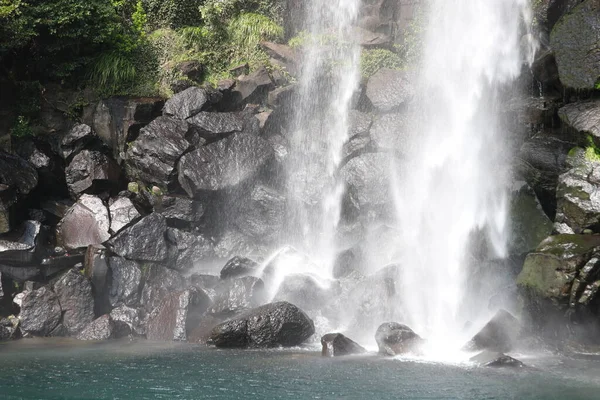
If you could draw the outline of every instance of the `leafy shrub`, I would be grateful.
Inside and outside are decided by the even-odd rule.
[[[373,49],[371,50],[364,50],[361,54],[361,67],[360,65],[361,75],[365,78],[369,78],[382,68],[397,69],[401,69],[403,66],[403,60],[398,54],[386,49]]]
[[[147,11],[149,16],[149,24],[154,28],[178,28],[191,25],[199,25],[201,17],[200,12],[200,6],[205,2],[202,0],[144,0],[144,7]]]
[[[18,116],[16,121],[11,130],[11,135],[15,137],[21,137],[32,136],[33,134],[30,124],[29,119],[23,116]]]

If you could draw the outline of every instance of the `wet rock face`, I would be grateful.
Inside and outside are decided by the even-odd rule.
[[[495,315],[470,341],[467,345],[468,350],[488,350],[502,352],[507,352],[512,350],[520,331],[520,325],[518,320],[508,312],[504,310],[499,310]]]
[[[53,330],[57,327],[61,319],[61,309],[58,297],[47,286],[41,288],[27,293],[22,300],[21,309],[19,316],[21,322],[20,327],[23,332],[35,336],[49,336]]]
[[[600,101],[586,101],[584,102],[577,102],[565,105],[565,106],[559,109],[558,114],[562,122],[575,131],[594,136],[600,138]]]
[[[202,315],[210,303],[208,296],[202,290],[187,290],[170,294],[166,296],[162,303],[149,318],[147,330],[147,337],[149,340],[162,341],[187,341],[187,331],[196,326]]]
[[[114,322],[111,318],[109,314],[105,314],[88,324],[86,327],[77,337],[78,340],[93,341],[98,341],[112,339],[114,336],[114,328],[115,330]]]
[[[222,282],[214,288],[215,293],[210,311],[213,314],[218,314],[229,315],[255,307],[263,304],[265,297],[264,284],[262,280],[255,277],[248,276],[234,279]]]
[[[523,254],[534,250],[539,244],[544,239],[552,233],[552,223],[545,213],[532,188],[524,182],[515,182],[511,195],[509,217],[511,234],[508,245],[510,254]]]
[[[140,315],[140,310],[123,305],[121,305],[113,309],[110,313],[110,317],[114,323],[114,335],[116,338],[127,337],[132,335],[137,336],[144,336],[146,333],[146,327]]]
[[[92,195],[83,194],[73,206],[68,209],[65,215],[60,222],[57,229],[57,234],[59,242],[65,249],[76,249],[94,245],[102,244],[110,238],[109,228],[110,224],[109,214],[107,209],[100,198]]]
[[[210,142],[221,139],[236,132],[241,132],[244,128],[244,113],[228,113],[206,112],[201,112],[187,120],[193,127],[196,134],[200,137]]]
[[[183,197],[173,196],[163,196],[161,200],[160,210],[159,212],[166,218],[171,221],[181,221],[185,223],[194,223],[199,222],[204,214],[205,210],[204,203]]]
[[[166,186],[173,180],[173,174],[177,161],[192,146],[185,138],[189,128],[187,122],[168,117],[159,117],[142,129],[137,139],[131,143],[127,152],[127,164],[130,175],[146,183],[154,183]]]
[[[13,339],[17,339],[20,333],[18,328],[19,324],[19,320],[14,317],[7,318],[0,318],[0,341],[5,341]]]
[[[485,351],[469,359],[480,366],[488,367],[501,368],[522,368],[526,366],[520,361],[504,354],[499,352],[489,351]]]
[[[330,333],[325,335],[321,338],[322,350],[322,356],[327,357],[335,357],[348,355],[365,353],[366,351],[363,347],[340,333]]]
[[[383,112],[388,112],[397,108],[411,100],[414,95],[414,88],[408,79],[405,72],[390,69],[382,68],[368,80],[366,92],[367,96],[375,108]]]
[[[136,306],[139,302],[142,274],[136,263],[131,261],[126,260],[120,257],[109,257],[110,279],[108,283],[109,293],[108,299],[112,307],[116,307],[121,305]]]
[[[164,115],[172,116],[184,120],[200,112],[206,107],[210,105],[210,98],[205,89],[195,87],[191,87],[175,95],[165,103],[163,111]]]
[[[19,278],[18,274],[13,274],[8,270],[12,267],[24,267],[34,265],[41,263],[45,253],[40,243],[43,237],[43,232],[41,223],[34,221],[25,221],[18,231],[15,231],[10,234],[11,237],[6,237],[0,240],[0,269],[8,276],[18,280],[27,280]]]
[[[267,141],[257,136],[244,133],[236,133],[225,139],[212,143],[185,155],[181,159],[179,165],[179,182],[186,192],[192,197],[200,195],[204,192],[212,192],[234,187],[257,176],[261,169],[273,156],[273,150]]]
[[[65,170],[67,185],[72,196],[75,197],[79,194],[91,188],[95,184],[105,183],[118,181],[120,174],[120,170],[116,162],[104,154],[97,151],[83,150],[75,156]]]
[[[409,353],[417,351],[423,340],[411,329],[405,325],[393,322],[380,324],[375,336],[379,349],[380,354],[392,356]]]
[[[409,150],[409,141],[410,137],[409,126],[409,120],[405,114],[401,113],[383,114],[374,121],[370,131],[370,135],[373,147],[381,151],[391,151],[400,154],[406,154]]]
[[[380,153],[367,153],[359,156],[350,160],[341,170],[341,175],[347,185],[347,195],[351,203],[359,210],[366,208],[381,206],[387,204],[390,198],[389,193],[389,186],[388,175],[392,159],[391,155]]]
[[[0,184],[9,187],[15,188],[19,194],[25,195],[32,191],[38,184],[38,174],[33,166],[26,161],[19,157],[0,150]]]
[[[258,274],[259,264],[254,261],[250,259],[245,257],[235,256],[228,261],[220,271],[220,279],[226,279],[239,277],[251,275]]]
[[[284,228],[286,216],[286,200],[283,194],[272,188],[259,184],[254,187],[250,194],[250,198],[240,203],[234,217],[234,223],[242,233],[251,237],[259,239],[266,242],[276,240]]]
[[[114,233],[120,232],[119,231],[142,217],[131,200],[126,197],[118,197],[111,202],[109,207],[111,223],[110,224],[110,230]]]
[[[334,290],[335,286],[328,288],[321,286],[315,278],[307,274],[292,274],[285,277],[278,290],[274,298],[276,301],[287,301],[296,304],[306,310],[318,310],[326,303],[328,299],[337,295]]]
[[[233,91],[234,98],[240,103],[251,104],[249,103],[258,104],[264,102],[268,94],[268,91],[274,87],[273,82],[268,72],[264,66],[262,66],[249,75],[240,77]]]
[[[217,347],[230,348],[264,348],[281,346],[285,347],[296,346],[301,344],[314,334],[314,325],[312,321],[302,310],[287,302],[277,302],[268,304],[249,311],[214,328],[211,333],[210,342]]]
[[[160,265],[151,265],[144,274],[146,281],[142,293],[141,302],[145,310],[149,313],[159,306],[164,298],[170,293],[181,291],[185,288],[186,283],[185,279],[181,274],[174,270],[166,268]]]
[[[84,145],[92,139],[96,135],[94,135],[90,126],[85,124],[76,124],[65,134],[61,138],[59,143],[60,151],[60,155],[65,159],[84,148]]]
[[[114,252],[122,257],[133,260],[144,261],[160,262],[165,260],[167,256],[167,246],[165,238],[167,227],[165,219],[162,215],[154,213],[145,217],[134,225],[127,228],[122,231],[109,242],[112,246]]]
[[[167,228],[167,240],[170,246],[169,249],[170,254],[168,267],[180,271],[184,271],[193,268],[195,264],[203,261],[215,258],[214,249],[211,241],[205,237],[173,228]]]
[[[54,290],[58,297],[63,314],[62,324],[67,331],[69,335],[74,335],[82,331],[86,325],[94,320],[94,298],[92,292],[92,287],[90,282],[78,269],[72,269],[61,277],[54,287]]]
[[[108,298],[109,294],[110,274],[108,262],[107,250],[102,246],[89,246],[85,253],[84,266],[84,271],[85,275],[90,281],[92,286],[94,298],[94,315],[102,315],[110,311],[111,306]]]
[[[586,0],[580,5],[576,7],[569,13],[563,16],[555,25],[550,36],[550,44],[555,53],[561,82],[567,87],[577,89],[594,89],[599,77],[600,63],[600,54],[597,50],[597,41],[600,30],[600,4],[595,0]]]

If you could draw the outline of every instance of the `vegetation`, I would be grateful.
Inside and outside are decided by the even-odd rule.
[[[398,54],[386,49],[373,49],[371,50],[364,50],[361,55],[361,74],[363,78],[368,78],[374,75],[378,71],[383,68],[394,69],[402,69],[404,65],[403,59]]]

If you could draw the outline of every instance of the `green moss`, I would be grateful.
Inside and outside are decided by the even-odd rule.
[[[372,76],[378,71],[383,68],[394,69],[398,70],[402,69],[404,63],[402,59],[398,54],[386,49],[374,49],[370,50],[363,50],[361,54],[361,73],[362,77],[367,79]]]

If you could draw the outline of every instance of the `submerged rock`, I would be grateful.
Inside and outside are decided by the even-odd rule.
[[[71,269],[59,279],[54,288],[59,300],[63,315],[62,320],[62,324],[69,335],[75,335],[82,331],[88,324],[94,320],[94,298],[92,292],[92,286],[89,280],[77,269]]]
[[[134,225],[123,230],[109,242],[112,247],[114,252],[122,257],[133,260],[158,262],[166,260],[167,254],[167,246],[165,238],[167,227],[165,219],[161,214],[153,213],[143,218]]]
[[[49,336],[53,330],[57,327],[61,319],[61,309],[58,297],[47,287],[45,286],[36,290],[27,292],[23,298],[21,305],[21,311],[19,315],[21,329],[23,333],[35,336]]]
[[[276,347],[280,346],[287,347],[300,345],[315,333],[313,321],[299,308],[287,302],[277,302],[268,304],[249,311],[217,326],[212,330],[209,341],[217,347],[230,348],[253,348]]]
[[[110,339],[114,337],[114,328],[115,330],[114,322],[111,318],[109,314],[105,314],[88,324],[86,327],[77,337],[78,340],[91,341],[97,341],[106,340]]]
[[[330,333],[325,335],[321,338],[322,350],[322,356],[331,357],[343,356],[348,355],[365,353],[367,350],[342,334],[338,333]]]
[[[502,352],[506,352],[512,350],[520,331],[520,325],[518,320],[511,314],[504,310],[499,310],[495,315],[470,341],[467,345],[468,350],[489,350]]]
[[[499,352],[485,351],[475,356],[470,358],[470,360],[480,366],[487,367],[492,367],[499,368],[503,367],[516,368],[521,368],[526,366],[522,362],[507,355]]]
[[[379,353],[385,355],[394,356],[409,353],[419,352],[419,347],[422,343],[423,339],[413,331],[408,326],[393,322],[381,324],[378,329],[375,336],[379,349]]]
[[[220,271],[220,279],[226,279],[258,274],[260,265],[254,261],[250,259],[245,257],[235,256],[228,261]]]

